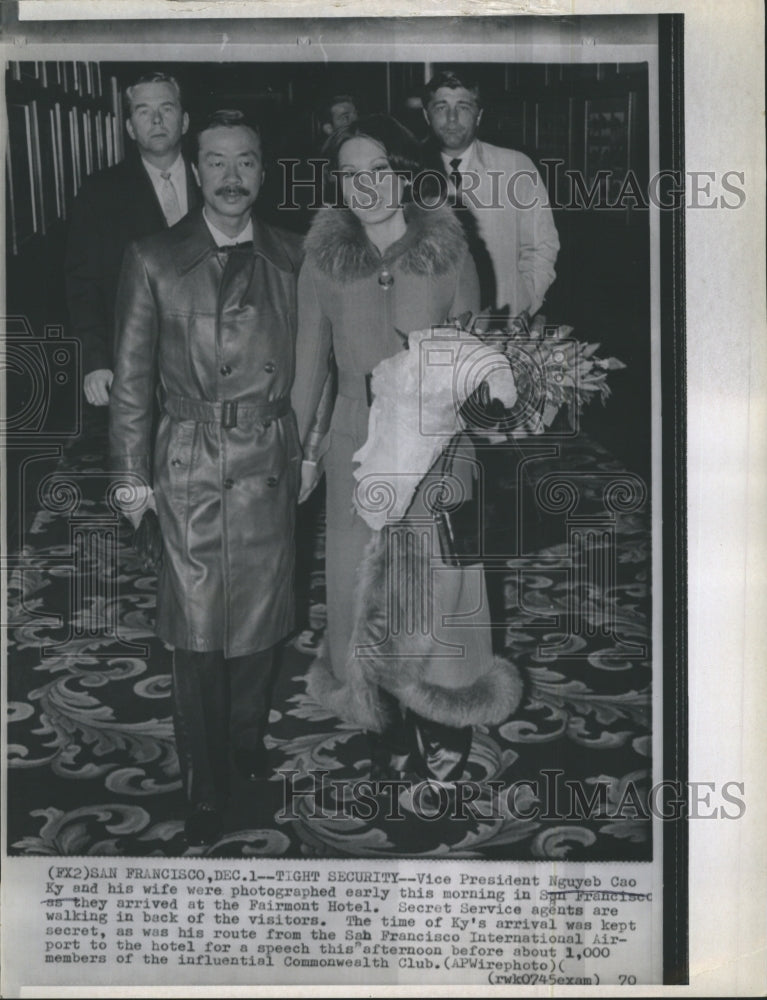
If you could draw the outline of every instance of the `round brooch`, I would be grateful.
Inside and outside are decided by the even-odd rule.
[[[385,290],[390,289],[394,283],[394,277],[389,271],[384,269],[378,276],[378,284]]]

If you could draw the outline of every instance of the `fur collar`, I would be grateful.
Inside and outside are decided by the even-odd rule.
[[[396,263],[403,271],[415,274],[432,276],[443,275],[457,266],[466,250],[466,243],[462,226],[450,208],[444,207],[424,209],[411,204],[406,207],[407,232],[381,256],[365,235],[362,225],[348,208],[322,208],[316,217],[306,238],[305,247],[306,256],[325,274],[337,281],[346,282],[366,277],[378,271],[382,266]]]

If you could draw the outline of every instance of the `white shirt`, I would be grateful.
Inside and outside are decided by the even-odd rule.
[[[185,215],[188,211],[187,178],[186,168],[183,158],[180,154],[170,168],[160,169],[141,157],[143,164],[149,176],[159,200],[162,206],[161,186],[165,183],[162,174],[168,172],[177,196],[181,212]]]
[[[214,240],[219,247],[234,245],[245,242],[252,241],[254,236],[252,219],[249,219],[247,224],[240,234],[235,237],[232,237],[224,233],[209,221],[204,208],[203,211],[203,218]]]
[[[520,152],[476,140],[460,156],[459,173],[473,175],[463,182],[463,201],[477,221],[477,235],[490,259],[492,279],[484,290],[482,308],[499,311],[508,306],[513,317],[526,309],[533,316],[542,305],[546,292],[554,280],[559,241],[545,185],[533,162]],[[448,177],[452,171],[450,153],[441,153]]]

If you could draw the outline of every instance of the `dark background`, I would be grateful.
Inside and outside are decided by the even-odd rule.
[[[597,401],[583,413],[582,425],[630,468],[648,479],[650,455],[650,268],[648,211],[642,207],[554,209],[561,245],[556,278],[542,310],[550,321],[571,324],[578,339],[602,343],[602,356],[615,355],[626,363],[628,370],[610,375],[613,394],[604,409]],[[579,171],[589,183],[596,161],[613,169],[615,185],[630,168],[644,187],[648,174],[648,81],[646,64],[449,63],[480,81],[485,107],[479,138],[524,151],[536,162],[561,160],[560,171]],[[428,74],[444,67],[439,63],[284,63],[163,63],[162,68],[178,77],[193,124],[217,107],[239,107],[255,116],[262,126],[268,157],[267,182],[258,201],[261,214],[301,232],[307,216],[278,210],[283,179],[277,161],[284,156],[303,160],[318,153],[322,139],[317,112],[323,97],[338,92],[355,94],[362,112],[390,112],[424,138],[426,130],[420,109],[412,106]],[[76,190],[76,178],[67,176],[65,196],[53,210],[49,185],[37,180],[47,207],[38,206],[36,233],[7,233],[6,277],[9,330],[39,345],[51,325],[69,335],[63,276],[63,259],[69,207]],[[85,63],[18,63],[7,72],[8,108],[35,107],[37,120],[44,124],[57,104],[65,118],[70,108],[99,114],[121,134],[119,93],[141,73],[158,68],[156,63],[99,63],[100,89],[86,82]],[[76,424],[80,381],[75,372],[65,385],[58,385],[47,410],[44,437],[67,443]],[[19,463],[28,458],[22,436],[8,454],[9,540],[20,539],[25,505],[19,492]],[[8,415],[23,413],[36,389],[27,371],[15,371],[9,346]],[[17,114],[10,120],[9,153],[17,165],[27,145]],[[40,127],[36,171],[45,177],[48,133]],[[94,144],[92,170],[108,163],[106,150],[98,158]],[[43,347],[43,368],[52,371],[50,342]],[[625,124],[600,128],[600,112]],[[549,193],[566,203],[567,187]],[[28,194],[15,190],[14,202]]]

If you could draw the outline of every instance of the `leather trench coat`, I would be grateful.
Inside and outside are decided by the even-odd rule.
[[[227,657],[243,655],[273,646],[293,628],[293,596],[295,501],[300,480],[301,450],[289,395],[294,373],[296,314],[296,274],[300,259],[299,238],[254,220],[254,247],[229,253],[217,248],[199,209],[171,229],[132,244],[126,252],[118,290],[116,313],[116,366],[110,406],[110,443],[113,470],[143,476],[153,485],[163,538],[163,563],[158,582],[156,633],[171,646],[196,651],[222,650]],[[152,438],[154,400],[159,383],[162,411],[154,442]]]

